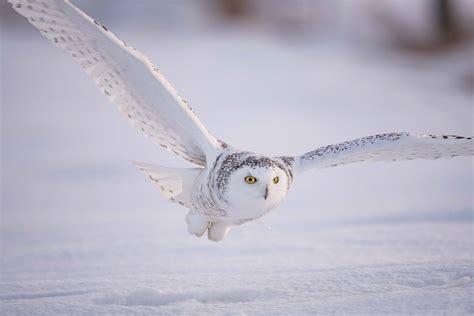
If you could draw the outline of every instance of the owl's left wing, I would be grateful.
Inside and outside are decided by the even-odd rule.
[[[82,67],[108,99],[136,126],[156,144],[160,145],[186,160],[201,166],[212,160],[223,144],[210,134],[191,109],[159,71],[153,65],[148,58],[119,39],[105,27],[74,6],[67,0],[8,0],[16,11],[27,18],[31,24],[40,30],[53,44],[69,53]]]
[[[451,158],[458,156],[470,156],[474,155],[474,146],[473,137],[467,137],[452,135],[444,135],[440,136],[428,135],[421,135],[405,133],[388,133],[361,138],[333,145],[325,146],[309,152],[297,157],[282,157],[287,159],[292,168],[296,172],[300,172],[315,168],[319,169],[351,163],[366,161],[392,161],[405,160]]]

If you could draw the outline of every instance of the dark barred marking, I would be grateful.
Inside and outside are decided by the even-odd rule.
[[[391,161],[421,159],[436,159],[463,156],[471,154],[468,147],[471,142],[472,136],[467,137],[456,135],[424,135],[404,133],[388,133],[361,138],[319,148],[300,156],[300,160],[303,170],[313,167],[318,168],[331,167],[345,163],[352,163],[360,161],[376,160],[381,161]],[[452,152],[448,153],[449,148]]]
[[[241,225],[243,224],[251,221],[255,219],[251,218],[244,218],[246,219],[241,219],[236,222],[236,225]]]
[[[427,136],[429,136],[434,139],[438,138],[449,139],[464,139],[468,140],[472,139],[472,137],[468,137],[457,135],[439,135],[441,136],[431,135],[431,134]]]
[[[217,171],[217,186],[220,191],[225,191],[227,185],[230,177],[232,173],[241,168],[247,166],[254,169],[257,168],[278,168],[283,170],[287,174],[288,182],[287,184],[289,189],[290,182],[292,179],[292,174],[285,165],[285,164],[277,160],[262,156],[258,156],[249,152],[238,152],[229,155],[225,157],[220,167]]]
[[[290,168],[292,167],[294,162],[295,158],[290,156],[282,156],[278,157],[275,157],[283,161],[286,166]]]
[[[218,143],[220,144],[223,149],[225,149],[229,148],[229,145],[223,141],[219,139],[217,139]]]
[[[293,171],[295,158],[290,156],[280,156],[282,157],[277,157],[277,159],[280,159],[286,166],[289,174],[291,178],[291,183],[293,180]]]
[[[226,217],[228,212],[221,207],[219,201],[221,201],[219,197],[214,196],[215,191],[211,189],[212,185],[207,181],[200,184],[197,189],[197,193],[193,199],[194,201],[193,206],[197,208],[203,215],[210,217]]]
[[[326,146],[307,153],[302,156],[302,160],[309,159],[314,159],[317,157],[321,157],[325,156],[329,154],[335,154],[351,149],[355,147],[359,147],[364,146],[368,144],[373,144],[379,141],[395,141],[399,140],[403,136],[409,136],[409,133],[391,133],[387,134],[383,134],[371,136],[366,137],[350,141],[347,141],[339,144]]]
[[[152,177],[154,176],[149,175],[148,178],[152,181],[158,186],[161,191],[166,192],[173,194],[174,192],[173,190],[167,189],[161,184],[159,179]],[[174,202],[176,202],[183,206],[186,206],[184,202],[173,197],[169,197],[170,200]],[[140,168],[140,170],[145,171],[147,171],[143,168]]]

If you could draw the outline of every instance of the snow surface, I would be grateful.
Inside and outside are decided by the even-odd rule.
[[[176,166],[190,166],[156,147],[130,126],[72,61],[43,38],[19,16],[2,25],[1,85],[2,89],[2,191],[0,312],[5,315],[100,314],[284,314],[343,313],[369,314],[474,314],[473,217],[473,163],[468,157],[444,161],[362,164],[311,172],[297,179],[284,206],[264,219],[271,229],[255,223],[234,228],[224,242],[214,243],[187,234],[183,208],[163,200],[153,186],[128,161],[133,160]],[[131,19],[135,26],[123,22],[86,1],[88,11],[119,36],[148,55],[193,107],[211,133],[238,147],[269,154],[300,154],[318,146],[382,132],[401,131],[473,135],[472,95],[463,88],[463,79],[473,67],[468,50],[424,57],[401,55],[382,47],[366,46],[339,35],[332,37],[291,39],[273,35],[267,30],[241,26],[225,27],[192,15],[186,24],[173,6],[159,13],[152,32],[138,19]],[[176,17],[179,27],[165,28]]]

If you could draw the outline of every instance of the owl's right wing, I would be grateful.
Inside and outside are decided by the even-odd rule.
[[[223,144],[210,134],[190,108],[163,76],[143,54],[130,47],[114,35],[105,27],[74,6],[67,0],[8,0],[16,11],[27,18],[46,37],[56,46],[68,52],[82,67],[108,99],[136,126],[154,142],[195,164],[205,166],[207,161],[213,159],[217,151]]]
[[[351,163],[366,161],[394,161],[403,160],[426,159],[450,158],[458,156],[470,156],[474,155],[474,146],[473,137],[467,137],[451,135],[436,136],[432,135],[420,135],[405,133],[388,133],[361,138],[333,145],[325,146],[309,152],[297,157],[286,157],[294,172],[300,172],[315,168],[319,169]]]

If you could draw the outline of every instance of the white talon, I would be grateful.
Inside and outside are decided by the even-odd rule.
[[[209,228],[208,233],[208,239],[217,242],[223,240],[226,236],[230,230],[231,226],[229,224],[222,222],[213,222]]]
[[[188,225],[188,232],[198,237],[201,237],[205,232],[208,228],[210,223],[208,219],[206,217],[193,213],[189,212],[186,217],[186,221]]]

